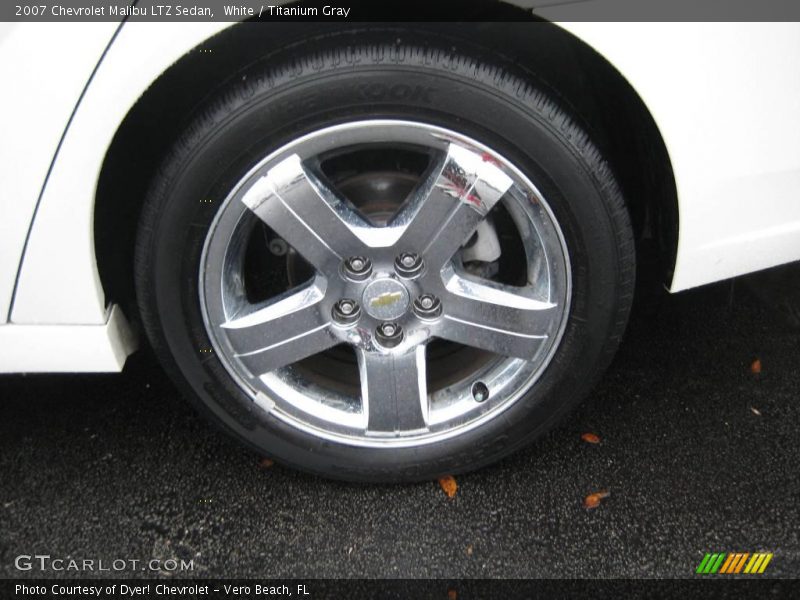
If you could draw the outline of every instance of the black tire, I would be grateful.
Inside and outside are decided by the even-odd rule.
[[[258,66],[236,77],[197,113],[161,169],[149,193],[139,226],[135,267],[137,298],[147,335],[161,361],[189,397],[222,428],[257,451],[287,465],[332,478],[365,481],[409,481],[472,470],[494,462],[534,440],[580,401],[610,362],[626,325],[634,289],[635,253],[629,215],[610,169],[584,130],[555,94],[536,81],[535,76],[488,55],[479,58],[465,50],[436,48],[434,41],[399,41],[394,44],[361,44],[355,38],[331,36],[294,49],[285,62],[273,57],[269,66]],[[262,157],[293,138],[327,125],[365,117],[410,118],[457,130],[504,153],[535,183],[547,200],[564,234],[572,270],[571,309],[561,342],[548,367],[524,399],[515,403],[502,416],[454,438],[420,447],[393,449],[366,449],[325,441],[298,430],[260,410],[235,384],[217,357],[206,350],[212,347],[203,323],[198,292],[198,267],[206,233],[219,205],[199,200],[225,197],[233,184]]]

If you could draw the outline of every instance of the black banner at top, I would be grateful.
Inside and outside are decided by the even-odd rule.
[[[301,0],[12,0],[0,3],[0,22],[44,22],[135,21],[177,22],[208,21],[233,22],[246,20],[312,22],[436,21],[445,22],[472,21],[525,21],[529,20],[574,21],[800,21],[800,2],[795,0],[640,0],[334,0],[324,2]]]

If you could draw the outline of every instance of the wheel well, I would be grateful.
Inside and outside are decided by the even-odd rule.
[[[653,119],[633,88],[611,64],[580,40],[553,24],[539,21],[526,23],[489,22],[449,23],[422,23],[413,25],[414,30],[458,43],[502,54],[552,88],[581,119],[616,174],[629,207],[637,241],[640,282],[657,287],[670,281],[676,253],[678,225],[677,195],[670,161],[663,141]],[[121,303],[132,318],[136,313],[133,280],[133,251],[141,204],[165,154],[188,124],[192,111],[229,78],[287,45],[312,36],[340,31],[363,32],[364,24],[284,24],[267,37],[258,23],[243,23],[223,31],[203,44],[205,52],[191,51],[161,75],[130,110],[116,134],[107,153],[98,183],[95,211],[95,247],[100,277],[108,302]],[[502,6],[494,0],[487,0],[481,17],[492,18],[491,7]],[[503,5],[501,16],[516,8]],[[532,20],[529,12],[522,15]]]

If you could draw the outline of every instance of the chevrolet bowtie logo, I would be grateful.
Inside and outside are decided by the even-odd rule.
[[[370,305],[375,308],[388,306],[394,304],[402,299],[402,294],[399,290],[394,292],[387,292],[379,295],[370,301]]]

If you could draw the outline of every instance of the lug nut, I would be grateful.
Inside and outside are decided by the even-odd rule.
[[[351,324],[357,321],[360,315],[360,308],[357,302],[351,299],[340,299],[334,306],[332,310],[332,315],[335,321],[341,324]]]
[[[350,268],[355,272],[360,272],[364,270],[365,265],[365,261],[358,257],[357,257],[350,260],[349,263]]]
[[[423,294],[416,299],[413,304],[414,312],[422,319],[430,320],[438,318],[441,314],[441,301],[436,297],[430,294]]]
[[[422,259],[417,255],[413,253],[401,253],[395,260],[395,267],[399,275],[406,277],[413,277],[421,272],[423,265]]]
[[[370,276],[372,269],[372,265],[370,259],[362,256],[354,256],[347,259],[344,263],[344,270],[347,276],[351,279],[359,281],[366,279]]]
[[[391,347],[395,346],[401,342],[403,338],[403,332],[401,327],[394,323],[390,323],[386,322],[379,325],[376,330],[376,338],[384,347]]]

